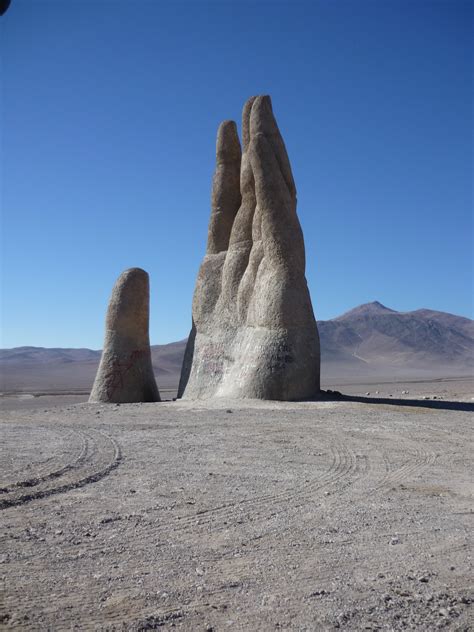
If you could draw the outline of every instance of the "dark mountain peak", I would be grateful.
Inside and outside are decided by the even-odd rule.
[[[373,301],[373,302],[365,304],[365,306],[373,308],[380,309],[392,312],[396,310],[393,310],[385,306],[378,301]]]
[[[378,315],[385,314],[390,314],[397,313],[396,310],[393,310],[385,306],[378,301],[375,301],[363,304],[349,311],[332,320],[339,320],[362,316]]]

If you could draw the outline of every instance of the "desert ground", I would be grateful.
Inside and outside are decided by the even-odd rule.
[[[378,376],[368,375],[337,376],[329,375],[322,378],[322,388],[341,392],[348,395],[361,396],[374,398],[415,399],[439,399],[470,402],[474,402],[474,377],[470,375],[455,375],[446,377],[421,375],[402,375],[395,377],[389,374],[385,375]],[[32,409],[88,402],[90,386],[77,387],[72,380],[58,388],[52,379],[45,379],[40,388],[20,386],[0,393],[0,410],[11,410]],[[162,386],[158,376],[157,380],[160,385],[160,393],[163,400],[172,400],[177,394],[179,375],[175,375]]]
[[[7,629],[44,630],[136,630],[159,629],[212,630],[472,630],[472,584],[472,381],[382,383],[377,384],[333,384],[362,398],[294,403],[245,401],[173,402],[122,405],[74,403],[80,395],[51,395],[26,398],[4,397],[2,401],[1,485],[1,625]]]

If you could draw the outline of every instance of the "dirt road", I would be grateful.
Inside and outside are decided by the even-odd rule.
[[[114,406],[79,404],[62,407],[2,412],[0,457],[2,477],[0,499],[1,536],[0,567],[2,593],[0,614],[3,627],[30,630],[135,630],[158,629],[213,630],[471,630],[472,617],[472,467],[472,412],[353,402],[287,403],[263,402],[220,402],[210,407],[173,403]]]

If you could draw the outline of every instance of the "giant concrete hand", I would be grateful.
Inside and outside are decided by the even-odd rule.
[[[218,134],[207,251],[199,271],[193,301],[193,324],[184,359],[178,396],[189,398],[226,397],[287,400],[307,398],[317,395],[320,385],[320,360],[319,337],[305,277],[305,258],[303,237],[296,211],[296,190],[285,146],[273,115],[270,98],[266,96],[252,97],[244,106],[242,123],[243,151],[242,155],[235,123],[227,120],[221,124]]]

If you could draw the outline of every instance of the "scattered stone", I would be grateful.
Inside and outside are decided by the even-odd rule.
[[[185,353],[178,395],[188,399],[224,396],[228,397],[285,400],[312,398],[320,393],[320,358],[319,337],[305,276],[305,252],[302,231],[296,212],[296,190],[286,149],[273,114],[269,96],[253,97],[245,104],[242,123],[243,154],[241,150],[235,122],[224,121],[218,130],[211,213],[206,254],[200,268],[193,298],[193,325]]]
[[[90,397],[89,402],[123,403],[128,402],[158,402],[160,398],[153,371],[149,339],[149,276],[143,269],[133,268],[122,272],[113,289],[107,312],[105,340],[101,360]]]
[[[100,522],[100,524],[108,524],[113,522],[118,521],[122,518],[118,517],[104,517]]]

